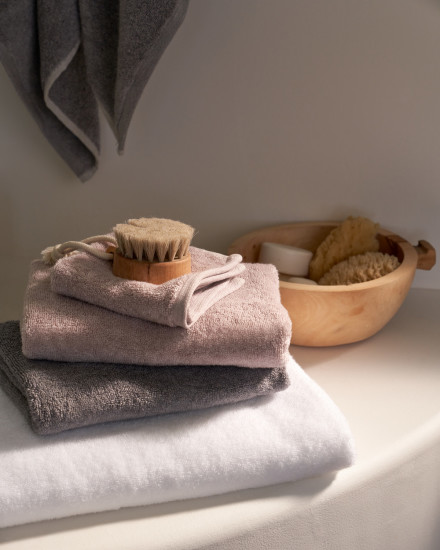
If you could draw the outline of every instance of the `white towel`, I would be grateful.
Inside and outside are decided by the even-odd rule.
[[[0,390],[0,527],[134,506],[201,497],[297,480],[326,473],[350,466],[354,461],[353,440],[347,421],[329,397],[301,369],[292,359],[289,366],[290,388],[271,397],[257,398],[240,404],[223,406],[208,410],[96,426],[44,437],[34,434],[19,411],[4,393]]]

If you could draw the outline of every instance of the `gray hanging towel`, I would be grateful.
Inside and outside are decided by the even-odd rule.
[[[0,1],[0,60],[19,94],[45,136],[54,148],[82,181],[89,179],[97,169],[97,158],[99,150],[99,126],[97,104],[86,78],[85,63],[83,52],[80,42],[81,38],[79,15],[75,0],[62,0],[38,2],[34,0],[15,0],[11,1]]]
[[[183,21],[188,7],[188,0],[106,0],[98,2],[94,0],[79,0],[85,54],[89,81],[106,114],[118,142],[119,153],[123,151],[129,124],[141,94],[158,61]]]
[[[100,133],[97,102],[101,103],[111,127],[117,139],[119,152],[123,151],[129,124],[141,94],[159,59],[184,19],[189,0],[108,0],[97,2],[93,0],[15,0],[11,2],[0,1],[0,59],[16,88],[48,140],[82,181],[88,180],[98,168]]]

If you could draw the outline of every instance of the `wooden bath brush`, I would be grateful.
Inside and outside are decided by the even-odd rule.
[[[117,277],[159,284],[191,272],[191,258],[189,252],[189,246],[195,230],[188,225],[177,221],[159,218],[141,218],[139,219],[130,219],[126,224],[117,224],[113,229],[118,247],[109,247],[108,251],[113,253],[113,272]]]
[[[113,229],[115,236],[105,235],[87,238],[82,241],[71,241],[42,250],[43,261],[51,266],[59,259],[76,251],[83,251],[105,260],[112,260],[112,270],[115,276],[127,279],[159,284],[191,272],[191,259],[189,251],[189,246],[195,230],[190,226],[181,222],[160,218],[129,219],[126,223],[117,224]],[[105,251],[89,245],[97,242],[109,245]]]

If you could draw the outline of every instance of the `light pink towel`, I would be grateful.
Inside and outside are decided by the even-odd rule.
[[[123,279],[113,275],[111,263],[84,253],[76,254],[62,258],[54,266],[51,273],[51,291],[109,309],[115,312],[174,327],[190,328],[212,305],[243,285],[244,279],[236,277],[246,269],[239,254],[228,256],[190,246],[192,272],[188,274],[159,285]]]
[[[157,365],[230,365],[248,367],[272,368],[283,366],[289,358],[289,349],[291,333],[291,321],[280,299],[278,273],[273,265],[247,264],[242,276],[245,281],[241,287],[214,304],[190,328],[170,327],[122,314],[76,299],[57,294],[51,290],[51,267],[36,259],[31,265],[29,281],[25,295],[23,320],[21,326],[24,355],[29,358],[68,361],[94,361]]]

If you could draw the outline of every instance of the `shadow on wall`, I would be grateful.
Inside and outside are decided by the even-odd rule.
[[[10,194],[0,189],[0,234],[3,235],[0,246],[0,255],[4,257],[5,256],[12,255],[13,251],[17,249],[19,245],[18,242],[17,235],[14,224],[14,218],[13,214],[14,210],[14,206]]]

